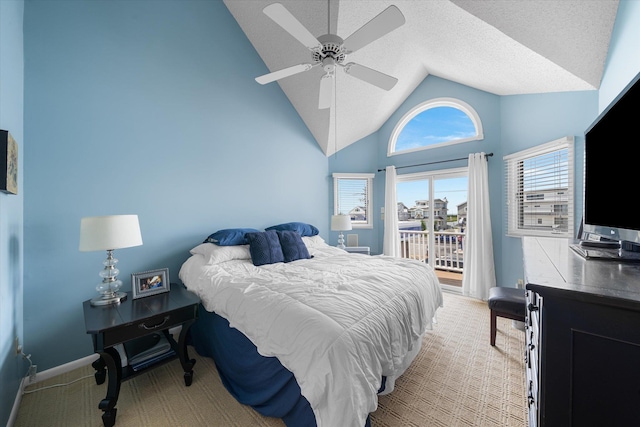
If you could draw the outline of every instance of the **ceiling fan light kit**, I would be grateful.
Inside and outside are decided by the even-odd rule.
[[[333,95],[335,84],[335,71],[338,66],[342,68],[345,73],[387,91],[391,90],[397,82],[396,78],[364,66],[352,62],[344,64],[347,56],[401,26],[405,23],[405,18],[398,8],[392,5],[357,30],[345,40],[334,34],[326,34],[315,38],[281,3],[274,3],[262,9],[264,13],[291,35],[310,50],[312,63],[299,64],[266,74],[255,79],[259,84],[265,84],[307,71],[318,66],[322,67],[325,73],[321,78],[318,102],[318,109],[330,108],[333,102]]]

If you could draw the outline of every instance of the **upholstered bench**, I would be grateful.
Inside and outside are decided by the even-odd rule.
[[[496,317],[502,317],[524,322],[526,310],[525,293],[524,289],[501,287],[492,287],[489,294],[488,305],[490,309],[491,333],[490,342],[492,346],[495,346],[496,334]]]

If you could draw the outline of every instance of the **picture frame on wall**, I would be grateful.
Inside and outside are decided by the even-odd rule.
[[[161,269],[153,270],[137,273],[132,273],[132,297],[135,299],[163,293],[170,291],[169,274],[168,268]]]
[[[18,194],[18,147],[16,142],[11,135],[9,131],[5,130],[0,130],[0,191],[7,193],[14,194]]]

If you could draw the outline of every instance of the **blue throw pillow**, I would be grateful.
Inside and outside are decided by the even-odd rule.
[[[274,230],[271,231],[247,233],[246,236],[250,246],[250,251],[252,262],[256,266],[281,262],[284,262],[284,257],[277,232]]]
[[[259,232],[259,230],[251,228],[235,228],[231,229],[225,229],[217,231],[207,237],[203,243],[212,243],[216,244],[220,246],[228,246],[243,245],[248,244],[245,235],[251,232]]]
[[[297,231],[292,231],[286,230],[277,232],[284,257],[284,262],[289,262],[301,259],[307,259],[311,258],[307,248],[300,235]]]
[[[313,225],[301,222],[289,222],[269,227],[264,230],[268,230],[285,231],[285,230],[292,231],[296,231],[302,236],[313,236],[319,234],[319,230]]]

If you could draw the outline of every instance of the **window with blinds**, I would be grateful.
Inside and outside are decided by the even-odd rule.
[[[333,173],[334,185],[334,214],[345,214],[351,216],[352,227],[357,228],[371,228],[373,223],[372,208],[372,181],[375,174],[339,173]]]
[[[560,139],[513,154],[504,157],[506,169],[507,211],[508,235],[519,236],[527,235],[542,236],[573,237],[574,195],[574,142],[573,137],[565,137]]]

